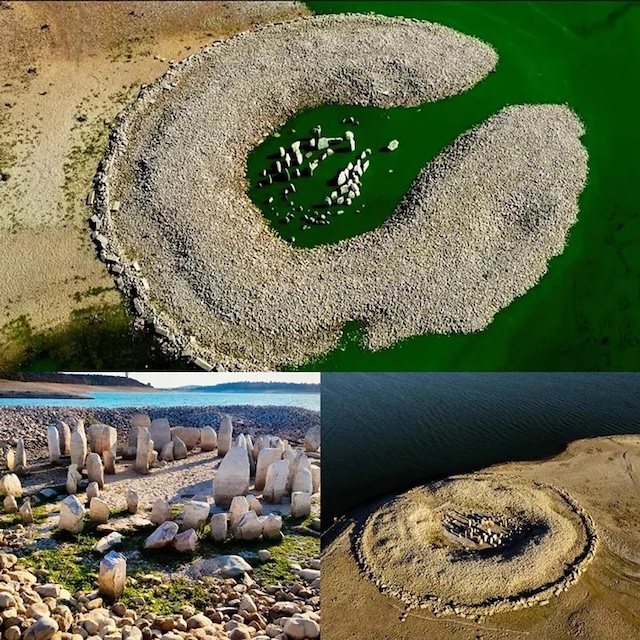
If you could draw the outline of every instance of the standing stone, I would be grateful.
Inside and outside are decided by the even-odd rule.
[[[101,457],[98,453],[92,453],[87,456],[86,461],[87,473],[89,482],[96,482],[101,489],[104,485],[104,470]]]
[[[106,474],[112,475],[116,473],[115,465],[116,459],[116,451],[115,446],[114,448],[104,451],[102,455],[103,457],[103,463],[105,475]]]
[[[232,527],[240,516],[250,510],[248,499],[244,496],[237,496],[233,498],[230,507],[230,520]]]
[[[283,537],[281,532],[282,524],[282,517],[274,514],[269,514],[268,516],[264,516],[261,518],[263,527],[263,538],[278,540]]]
[[[18,511],[18,506],[15,496],[9,495],[4,498],[3,505],[5,513],[14,513]]]
[[[82,504],[75,495],[71,495],[63,500],[60,506],[59,527],[62,530],[66,530],[73,534],[78,534],[83,530],[84,524],[84,517],[86,510]]]
[[[173,441],[166,444],[163,448],[159,456],[160,461],[170,462],[174,460],[174,445]]]
[[[193,500],[185,503],[183,511],[183,526],[188,529],[194,529],[199,530],[205,526],[209,516],[210,508],[208,503]]]
[[[201,430],[198,428],[179,426],[175,426],[170,429],[172,439],[178,438],[183,441],[189,451],[193,450],[199,445],[201,437]]]
[[[66,422],[61,420],[58,420],[54,422],[59,434],[59,439],[61,454],[65,456],[70,455],[70,444],[71,430],[69,426]]]
[[[15,453],[15,472],[19,474],[25,472],[27,467],[27,463],[25,446],[23,438],[20,438],[17,443]]]
[[[138,429],[138,435],[135,466],[135,469],[138,473],[145,474],[149,473],[150,462],[152,454],[154,450],[154,443],[151,438],[149,430],[143,426]]]
[[[257,540],[262,534],[263,526],[256,513],[250,510],[241,515],[237,521],[232,527],[233,534],[236,539],[249,540]]]
[[[262,435],[257,437],[253,444],[252,453],[253,457],[256,461],[258,460],[259,452],[264,448],[270,445],[267,437]]]
[[[111,551],[100,561],[99,574],[99,592],[101,596],[109,600],[116,600],[122,596],[124,592],[126,581],[126,559],[124,555],[115,551]]]
[[[306,451],[316,452],[320,447],[320,443],[321,431],[320,426],[314,426],[309,429],[305,435],[304,440],[304,446]]]
[[[287,481],[287,486],[286,490],[290,493],[292,491],[293,481],[297,473],[300,468],[305,468],[311,472],[311,466],[310,461],[306,455],[303,451],[299,451],[296,455],[294,461],[290,464],[289,471],[289,475]]]
[[[171,507],[169,503],[166,499],[159,498],[153,503],[150,518],[153,523],[157,525],[161,524],[172,519]]]
[[[130,427],[135,428],[139,427],[150,428],[151,426],[151,420],[147,414],[138,413],[133,415],[130,419]],[[136,439],[131,443],[135,445]]]
[[[185,443],[181,438],[175,436],[173,439],[173,455],[175,460],[179,460],[186,459],[188,455],[188,449]]]
[[[58,429],[54,425],[47,427],[47,436],[49,453],[49,457],[51,464],[59,464],[61,456],[59,433]]]
[[[246,439],[244,435],[245,434],[239,434],[236,439],[234,445],[235,446],[240,446],[245,448],[246,450]]]
[[[294,491],[291,495],[291,516],[294,518],[308,517],[311,512],[311,494],[303,491]]]
[[[22,488],[20,480],[16,474],[11,473],[5,475],[0,478],[0,495],[7,496],[22,497]]]
[[[214,429],[210,426],[206,426],[201,429],[200,446],[202,451],[210,452],[215,450],[217,446],[217,435]]]
[[[91,499],[96,498],[100,496],[100,489],[98,483],[94,481],[95,482],[90,482],[86,490],[86,495],[88,500],[91,501]]]
[[[196,531],[192,528],[191,528],[175,536],[173,543],[174,548],[179,552],[194,552],[197,544],[197,536]]]
[[[223,508],[229,508],[233,497],[240,495],[247,495],[249,488],[250,471],[247,453],[245,447],[232,447],[221,462],[213,483],[213,491],[215,504]]]
[[[98,524],[105,524],[108,522],[110,513],[108,503],[101,498],[95,497],[90,500],[89,513],[91,522]]]
[[[78,470],[84,469],[85,462],[87,455],[87,445],[86,440],[81,433],[77,431],[72,431],[70,439],[70,452],[71,464],[75,464]]]
[[[146,540],[144,545],[146,549],[159,549],[167,546],[172,543],[178,532],[179,526],[174,522],[170,521],[166,521],[159,526]]]
[[[256,469],[256,460],[254,459],[252,450],[253,448],[253,443],[249,434],[245,434],[245,448],[246,448],[250,466],[250,477],[255,477]]]
[[[275,462],[281,459],[282,453],[281,449],[266,447],[260,450],[258,455],[255,478],[255,489],[259,491],[263,489],[265,485],[268,467]]]
[[[139,499],[138,493],[134,489],[128,488],[126,494],[127,508],[129,512],[133,514],[137,513],[138,509]]]
[[[9,471],[14,471],[15,469],[15,452],[13,448],[9,447],[8,446],[6,453],[6,464]]]
[[[254,495],[250,495],[247,497],[249,509],[254,511],[260,516],[262,513],[263,509],[262,505],[258,499]]]
[[[164,418],[160,418],[152,421],[151,426],[149,430],[150,436],[154,443],[154,448],[159,454],[165,445],[171,441],[171,428],[168,419]]]
[[[225,414],[222,417],[218,435],[218,456],[224,456],[231,450],[233,434],[233,425],[230,416]]]
[[[313,488],[311,471],[304,467],[300,467],[296,473],[292,485],[292,492],[304,492],[311,495]]]
[[[81,474],[79,472],[76,464],[72,464],[68,466],[68,471],[66,483],[66,490],[69,495],[75,495],[78,490],[78,485],[82,478]]]
[[[312,491],[315,495],[320,489],[321,468],[315,465],[311,465],[312,481]]]
[[[32,511],[30,500],[28,497],[23,503],[19,510],[19,511],[23,525],[28,525],[33,524],[34,521]]]
[[[87,433],[87,438],[89,450],[102,456],[103,452],[116,447],[117,443],[117,431],[114,427],[104,424],[99,423],[88,426]]]
[[[211,516],[210,525],[211,530],[210,535],[214,541],[223,541],[226,539],[228,531],[228,521],[225,513],[218,513]]]
[[[289,460],[281,460],[271,464],[268,468],[265,486],[263,493],[263,498],[265,502],[274,503],[280,503],[286,492],[286,488],[289,471]]]

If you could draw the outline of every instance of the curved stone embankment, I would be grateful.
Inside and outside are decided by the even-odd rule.
[[[477,619],[496,613],[544,604],[576,583],[594,557],[598,543],[598,537],[593,519],[566,491],[549,484],[493,474],[475,474],[471,476],[458,476],[411,490],[384,504],[369,516],[356,536],[355,545],[357,562],[363,575],[374,583],[382,593],[398,599],[405,605],[405,617],[412,608],[428,609],[436,616],[453,615]],[[507,513],[536,523],[536,533],[499,553],[462,552],[440,537],[440,519],[434,515],[437,509],[452,504],[466,509]]]
[[[27,452],[37,455],[47,456],[47,444],[46,427],[58,420],[66,420],[71,417],[84,419],[86,423],[99,422],[118,428],[118,440],[122,443],[126,442],[130,426],[130,418],[137,413],[146,413],[152,419],[167,418],[171,424],[201,428],[208,425],[218,430],[222,414],[230,414],[236,422],[244,421],[243,430],[252,435],[274,434],[293,440],[301,440],[309,429],[320,425],[320,413],[302,408],[275,406],[248,406],[166,407],[93,408],[45,407],[0,407],[0,443],[14,445],[18,438],[24,438]]]

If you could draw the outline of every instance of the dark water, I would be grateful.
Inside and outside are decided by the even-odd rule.
[[[614,434],[640,433],[640,374],[591,373],[326,373],[322,375],[323,518],[326,523],[369,500],[434,479],[479,469],[501,461],[538,459],[560,453],[571,440]]]

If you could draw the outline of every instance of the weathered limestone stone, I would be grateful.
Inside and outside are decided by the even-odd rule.
[[[49,455],[49,459],[52,464],[59,464],[61,456],[59,433],[58,429],[52,425],[47,428],[47,435]]]
[[[255,512],[250,510],[241,515],[232,527],[233,534],[236,539],[249,540],[257,540],[262,534],[262,523]]]
[[[253,495],[247,496],[249,508],[253,511],[255,511],[259,517],[262,513],[263,507],[260,501]]]
[[[0,495],[7,496],[22,497],[22,488],[20,480],[16,474],[11,473],[5,475],[0,478]]]
[[[271,464],[268,468],[265,486],[263,493],[263,501],[271,503],[280,503],[286,492],[287,479],[289,474],[289,460],[281,460]]]
[[[291,492],[304,492],[310,495],[313,490],[312,475],[310,469],[301,466],[297,471],[292,484]]]
[[[169,462],[174,460],[174,445],[173,441],[166,444],[163,448],[159,456],[159,460]]]
[[[303,614],[298,617],[287,618],[283,626],[284,634],[291,640],[303,640],[305,639],[314,640],[320,636],[320,626],[317,621],[310,618]]]
[[[101,457],[98,453],[92,453],[87,456],[86,460],[87,474],[89,482],[97,482],[99,487],[103,489],[104,483],[104,470]]]
[[[299,451],[296,455],[294,461],[290,464],[286,490],[290,493],[292,490],[294,478],[295,478],[297,473],[300,468],[306,468],[311,474],[311,467],[310,460],[303,451]]]
[[[61,454],[65,456],[70,455],[70,444],[71,430],[68,424],[61,420],[56,420],[53,424],[57,429],[59,434],[59,438],[60,448]]]
[[[236,439],[234,445],[235,446],[240,446],[245,448],[246,450],[246,440],[244,434],[239,434]]]
[[[282,459],[285,459],[289,461],[290,465],[290,469],[296,457],[296,453],[291,449],[286,447],[282,453]]]
[[[99,497],[95,497],[91,499],[89,509],[89,514],[91,522],[98,524],[104,524],[108,522],[110,513],[108,503]]]
[[[199,428],[195,428],[180,426],[175,426],[170,429],[172,439],[178,437],[185,444],[187,449],[191,451],[199,445],[201,437],[201,431]]]
[[[86,495],[89,501],[94,498],[100,497],[100,491],[99,484],[94,481],[90,482],[86,490]]]
[[[103,452],[116,447],[117,443],[117,431],[115,427],[100,423],[90,425],[86,431],[89,450],[102,456]]]
[[[205,526],[209,516],[210,508],[209,503],[192,500],[185,503],[183,511],[183,526],[188,529],[194,529],[199,530]]]
[[[15,453],[15,472],[19,474],[25,472],[27,468],[26,452],[25,448],[24,439],[20,438],[17,442]]]
[[[75,464],[78,470],[84,469],[85,462],[87,455],[87,446],[86,439],[83,434],[77,431],[72,431],[70,438],[70,452],[71,464]]]
[[[22,522],[24,525],[28,525],[33,524],[34,521],[32,511],[30,500],[28,497],[23,503],[19,510],[19,513],[21,517]]]
[[[312,491],[315,495],[320,489],[321,472],[321,468],[315,465],[311,465],[312,481]]]
[[[223,508],[228,509],[234,496],[243,495],[248,494],[250,473],[249,462],[245,447],[232,447],[221,462],[213,483],[213,489],[215,504]]]
[[[306,433],[304,438],[304,442],[305,450],[315,452],[320,448],[321,442],[321,431],[320,426],[313,426]]]
[[[123,595],[126,582],[126,559],[124,555],[115,551],[111,551],[100,561],[99,574],[98,589],[101,596],[109,600],[115,600],[119,598]]]
[[[4,512],[7,513],[14,513],[18,511],[18,506],[15,496],[9,495],[4,498],[3,504]]]
[[[130,419],[130,425],[133,429],[133,427],[140,427],[151,428],[151,420],[147,414],[138,413],[133,415]]]
[[[231,449],[233,436],[233,424],[229,415],[223,415],[222,417],[218,435],[218,456],[225,456],[229,451]]]
[[[197,535],[195,530],[191,528],[175,536],[173,543],[174,548],[179,552],[194,552],[197,544]]]
[[[265,485],[268,467],[282,458],[282,450],[278,448],[265,447],[260,450],[258,454],[255,477],[255,489],[259,491],[263,489]]]
[[[201,450],[209,452],[215,450],[217,446],[217,435],[214,429],[210,426],[206,426],[201,429],[200,446]]]
[[[168,419],[164,418],[160,418],[152,421],[151,426],[149,430],[150,436],[154,443],[154,448],[159,454],[167,443],[171,442],[171,428]]]
[[[172,519],[171,508],[169,502],[165,499],[159,498],[153,503],[150,518],[153,523],[158,525],[163,523]]]
[[[134,489],[128,488],[126,494],[127,508],[129,512],[133,514],[137,513],[138,509],[139,499],[138,493]]]
[[[178,532],[179,527],[175,522],[167,521],[161,524],[146,540],[144,545],[146,549],[159,549],[167,546],[172,543]]]
[[[123,541],[123,536],[119,533],[114,531],[103,537],[99,539],[93,547],[93,550],[101,554],[103,554],[110,550],[113,547],[119,544]]]
[[[102,455],[103,459],[104,472],[107,474],[112,475],[116,473],[115,465],[116,459],[116,451],[115,446],[114,448],[104,451]]]
[[[138,473],[145,474],[149,473],[150,464],[153,450],[154,452],[154,443],[151,438],[149,430],[143,426],[138,429],[138,437],[136,451],[135,469]]]
[[[78,534],[83,530],[84,524],[84,517],[86,510],[82,504],[75,495],[71,495],[62,501],[60,506],[59,529],[68,531],[73,534]]]
[[[179,460],[186,459],[188,455],[188,449],[185,443],[179,437],[175,436],[173,439],[173,455],[175,460]]]
[[[265,447],[269,446],[269,440],[267,436],[261,435],[256,438],[253,444],[252,453],[255,460],[258,460],[259,452]]]
[[[270,560],[271,560],[272,556],[271,552],[265,549],[262,549],[258,551],[258,557],[261,562],[266,562]]]
[[[46,615],[41,617],[33,624],[25,630],[21,638],[24,640],[48,640],[54,636],[59,630],[59,625],[54,619]]]
[[[212,515],[210,522],[211,531],[210,535],[213,540],[218,541],[223,541],[227,538],[228,523],[226,513],[220,513]]]
[[[66,490],[69,495],[75,495],[78,490],[78,485],[82,478],[80,473],[76,464],[70,464],[68,468],[67,478],[66,483]]]
[[[232,527],[241,515],[249,511],[249,502],[245,496],[237,496],[233,498],[230,507],[230,520]]]
[[[295,518],[308,517],[311,512],[311,493],[300,491],[294,491],[291,495],[291,516]]]
[[[264,538],[277,540],[282,538],[282,517],[274,514],[270,514],[267,516],[262,516],[261,518],[263,530],[263,536]]]
[[[9,471],[14,471],[15,469],[15,452],[13,448],[9,447],[6,452],[6,461],[7,467]]]

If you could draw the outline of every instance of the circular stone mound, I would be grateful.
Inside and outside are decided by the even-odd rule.
[[[365,323],[368,348],[377,349],[418,333],[472,332],[484,328],[499,310],[533,286],[546,271],[548,259],[562,251],[586,176],[586,153],[580,142],[582,124],[566,106],[549,105],[508,107],[455,141],[422,171],[388,222],[371,232],[331,245],[298,250],[277,236],[247,195],[246,160],[251,150],[298,111],[326,103],[390,106],[413,106],[451,96],[471,88],[495,67],[497,56],[490,46],[445,27],[421,21],[365,15],[329,15],[267,26],[215,44],[174,66],[159,82],[142,90],[139,99],[121,115],[96,178],[94,240],[139,314],[148,319],[173,351],[195,360],[199,366],[265,370],[300,364],[337,346],[344,323],[355,320]]]
[[[474,476],[458,476],[414,489],[386,503],[369,516],[357,538],[357,559],[364,573],[386,594],[397,597],[409,607],[429,608],[436,614],[483,615],[528,606],[548,600],[573,584],[594,557],[597,537],[592,519],[567,493],[550,485],[504,477],[479,474]]]

